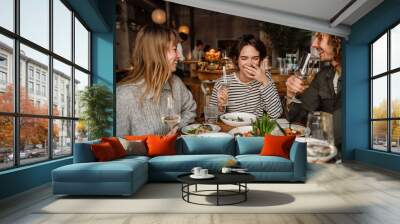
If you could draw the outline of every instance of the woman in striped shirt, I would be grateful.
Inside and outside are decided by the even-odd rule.
[[[225,112],[246,112],[254,114],[259,118],[265,112],[273,119],[279,118],[283,111],[279,96],[270,74],[265,72],[263,66],[260,67],[261,62],[266,56],[266,49],[263,43],[252,35],[245,35],[240,38],[237,51],[238,57],[237,65],[238,67],[238,72],[227,75],[226,79],[228,80],[229,86],[226,91],[221,90],[224,86],[225,82],[222,77],[215,83],[210,102],[211,105],[216,105],[220,108],[224,105],[226,100],[228,100],[228,104],[225,109]]]

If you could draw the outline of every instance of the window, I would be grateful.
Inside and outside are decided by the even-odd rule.
[[[28,92],[29,94],[33,94],[34,92],[34,83],[31,81],[29,81],[28,84]]]
[[[2,85],[6,85],[7,83],[7,75],[4,71],[0,71],[0,84]]]
[[[45,84],[46,80],[46,74],[44,73],[42,73],[41,77],[43,78],[41,79],[43,83],[44,82]]]
[[[20,0],[20,35],[29,40],[47,49],[49,48],[49,38],[48,40],[49,34],[49,13],[43,13],[45,12],[49,12],[49,0],[34,0],[36,1],[28,0]]]
[[[79,20],[75,18],[75,53],[75,62],[82,67],[86,69],[89,69],[89,33]]]
[[[394,153],[400,153],[400,92],[397,87],[400,86],[400,23],[398,25],[389,29],[382,35],[378,38],[370,45],[371,59],[371,74],[370,78],[371,92],[371,147],[373,150],[377,150]]]
[[[0,26],[11,31],[15,30],[14,29],[14,25],[13,21],[14,13],[13,6],[14,8],[14,0],[1,0],[0,15]]]
[[[80,92],[84,90],[87,85],[88,87],[89,83],[89,74],[87,74],[78,70],[76,70],[75,73],[75,117],[79,117],[81,113],[81,109],[79,106],[79,102],[80,102],[79,98]]]
[[[39,97],[40,93],[40,84],[36,84],[36,95],[38,95]]]
[[[42,96],[46,97],[46,86],[42,85]]]
[[[57,94],[53,95],[53,103],[61,103],[58,100],[59,95],[62,103],[64,103],[64,96],[70,97],[66,100],[71,101],[67,103],[72,105],[72,91],[71,89],[65,89],[66,82],[67,83],[72,84],[72,67],[55,59],[53,60],[54,70],[53,77],[54,81],[53,86],[53,91]],[[62,115],[65,116],[72,116],[72,107],[71,109],[70,107],[66,109],[65,114]],[[53,113],[60,113],[59,109],[58,111],[53,111]]]
[[[29,66],[29,72],[28,70],[29,79],[32,80],[34,79],[34,70],[32,66]]]
[[[39,81],[40,81],[40,70],[38,69],[36,69],[36,80]]]
[[[3,122],[8,122],[8,118],[1,116],[2,115],[10,115],[4,113],[12,113],[14,110],[14,85],[13,81],[14,71],[9,60],[6,64],[6,59],[12,59],[14,55],[13,53],[14,49],[14,43],[12,39],[0,33],[0,45],[3,47],[0,47],[0,61],[1,65],[0,68],[0,72],[2,77],[1,79],[3,84],[0,87],[0,124],[3,124]],[[8,136],[12,136],[12,130],[10,127],[7,129],[3,129],[5,130],[3,133]],[[7,143],[1,144],[0,140],[0,150],[3,146],[12,147],[11,143]],[[3,8],[0,9],[0,22],[4,15],[1,15],[3,12]],[[1,168],[1,159],[0,161],[0,170]],[[7,65],[10,63],[10,66]],[[3,82],[6,80],[6,83]],[[1,27],[1,21],[0,25]]]
[[[5,91],[5,90],[7,83],[7,56],[1,53],[0,56],[0,89],[1,87],[0,91]]]
[[[87,28],[86,24],[81,21],[65,0],[0,0],[0,66],[0,83],[6,82],[7,87],[3,92],[0,86],[0,122],[2,131],[0,133],[0,170],[10,169],[29,164],[41,162],[65,156],[72,155],[74,143],[78,135],[80,140],[87,140],[86,125],[75,126],[79,123],[79,113],[75,112],[74,106],[79,100],[78,94],[82,87],[90,85],[90,51],[91,47],[90,38],[91,33]],[[15,75],[19,81],[19,87],[15,88]],[[14,62],[13,58],[20,58]],[[16,25],[13,21],[19,21]],[[15,134],[14,129],[18,130]]]
[[[54,9],[53,14],[55,15],[53,20],[54,26],[53,25],[54,31],[53,29],[54,41],[54,52],[59,55],[71,61],[71,53],[72,43],[71,41],[72,37],[71,32],[72,34],[72,22],[71,24],[72,13],[63,3],[58,0],[53,2],[54,6],[53,4]]]
[[[2,54],[0,54],[0,67],[5,68],[7,68],[7,56]]]

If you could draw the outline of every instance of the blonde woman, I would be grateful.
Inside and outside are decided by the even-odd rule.
[[[180,117],[179,128],[193,122],[196,115],[196,104],[190,92],[179,78],[172,73],[175,72],[178,59],[176,47],[178,40],[177,33],[170,29],[158,26],[144,26],[138,33],[136,39],[131,61],[133,69],[127,77],[121,81],[116,90],[117,100],[117,136],[130,135],[159,134],[172,134],[176,132],[177,128],[170,129],[170,127],[161,120],[164,115],[172,112]],[[172,108],[167,107],[172,105]]]

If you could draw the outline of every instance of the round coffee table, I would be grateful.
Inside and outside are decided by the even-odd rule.
[[[247,200],[247,193],[249,190],[246,184],[253,181],[256,179],[253,175],[246,173],[231,173],[225,174],[219,173],[213,174],[215,177],[211,179],[194,179],[190,177],[191,173],[187,174],[178,175],[177,180],[182,183],[182,199],[189,203],[203,205],[217,205],[217,206],[238,204]],[[194,202],[190,200],[190,196],[216,197],[216,204],[206,204]],[[229,203],[221,203],[221,197],[231,197],[234,196],[241,196],[239,200]],[[196,185],[213,185],[217,186],[215,190],[198,190]],[[220,189],[220,185],[234,185],[238,186],[237,190],[228,190]],[[196,186],[194,191],[190,191],[190,186],[194,186],[192,185]],[[210,192],[215,192],[215,194],[205,194]]]

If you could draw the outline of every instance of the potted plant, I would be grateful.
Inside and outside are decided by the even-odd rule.
[[[104,85],[100,84],[96,84],[91,86],[86,87],[79,95],[80,96],[79,105],[82,109],[81,119],[82,119],[84,124],[87,126],[88,136],[89,140],[91,140],[107,136],[111,136],[107,130],[111,127],[112,123],[113,105],[113,98],[112,93],[109,88]]]

